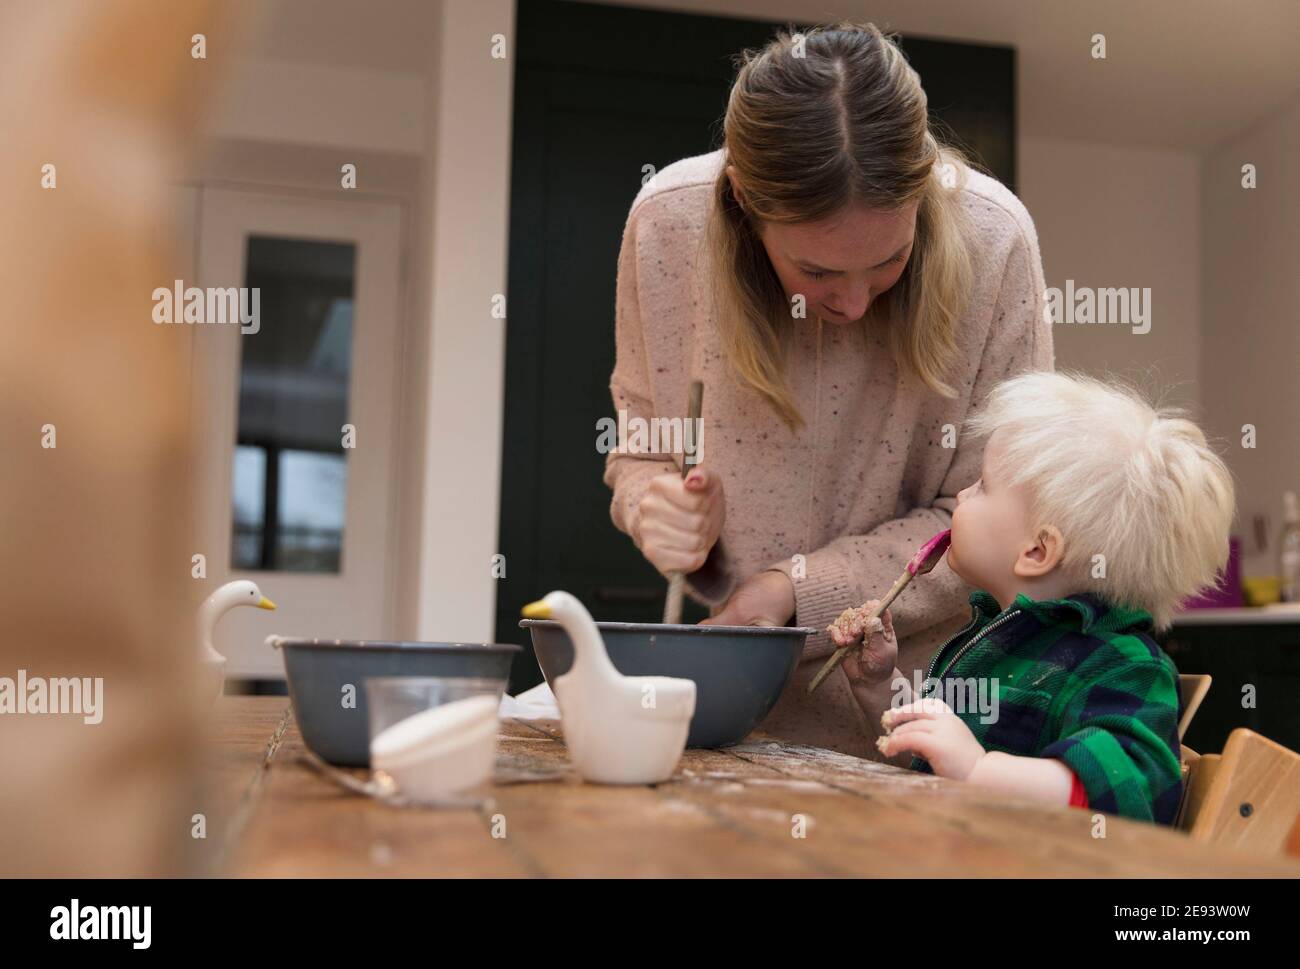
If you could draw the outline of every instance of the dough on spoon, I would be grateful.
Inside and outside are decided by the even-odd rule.
[[[841,647],[856,641],[867,639],[879,632],[883,631],[883,621],[878,617],[868,617],[875,605],[869,603],[846,609],[840,615],[827,629],[833,641]]]

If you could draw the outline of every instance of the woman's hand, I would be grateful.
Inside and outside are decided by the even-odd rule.
[[[886,609],[880,618],[883,628],[869,635],[859,646],[845,655],[842,666],[851,686],[874,686],[891,678],[896,668],[898,648],[890,611]],[[848,645],[857,637],[846,637],[841,631],[837,622],[830,627],[830,636],[838,649]],[[878,604],[880,600],[869,600],[860,609],[865,612],[871,612]]]
[[[741,584],[728,600],[721,611],[700,624],[785,626],[795,612],[794,590],[790,579],[782,572],[773,570],[758,573]]]
[[[938,776],[967,780],[986,752],[969,728],[942,700],[933,697],[919,700],[884,712],[881,722],[888,735],[878,738],[877,747],[885,757],[890,758],[909,751],[925,759]]]
[[[645,558],[663,574],[678,571],[691,574],[702,566],[721,532],[725,518],[725,497],[721,478],[702,466],[691,470],[684,479],[671,472],[653,477],[639,504],[633,529],[633,537]]]

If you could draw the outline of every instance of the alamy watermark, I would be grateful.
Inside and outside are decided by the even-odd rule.
[[[50,939],[58,941],[130,941],[134,949],[148,949],[151,944],[151,906],[145,905],[100,906],[82,905],[78,898],[72,898],[68,906],[55,906],[51,911]]]
[[[260,329],[260,288],[236,287],[186,287],[181,279],[176,279],[172,288],[158,287],[151,292],[154,303],[152,318],[156,324],[182,323],[189,324],[238,324],[243,335],[256,334]]]
[[[1151,330],[1151,288],[1076,287],[1073,279],[1067,279],[1065,288],[1049,287],[1044,293],[1043,321],[1049,324],[1112,324],[1132,327],[1133,334],[1145,334]]]
[[[923,678],[920,670],[915,670],[909,692],[907,682],[901,678],[895,680],[891,689],[891,708],[896,709],[918,700],[941,699],[955,714],[976,713],[980,715],[980,724],[996,723],[999,715],[999,682],[997,678],[977,677],[958,678],[954,677],[943,678],[927,677]]]
[[[103,720],[103,677],[28,677],[26,669],[18,669],[16,678],[0,677],[0,715],[67,714],[82,715],[85,724],[96,725]]]
[[[597,436],[596,447],[598,453],[640,454],[683,453],[687,465],[697,465],[703,461],[703,418],[694,419],[677,417],[670,418],[629,416],[626,410],[619,409],[617,421],[611,417],[603,417],[596,421]]]

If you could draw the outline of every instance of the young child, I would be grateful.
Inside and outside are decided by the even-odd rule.
[[[1234,504],[1232,478],[1197,426],[1176,412],[1153,408],[1135,393],[1088,378],[1057,373],[1030,373],[1000,383],[970,423],[969,432],[987,438],[981,479],[958,494],[947,561],[953,571],[972,586],[972,622],[935,653],[919,698],[895,665],[897,653],[890,614],[843,663],[855,696],[869,718],[879,716],[886,733],[877,744],[887,759],[913,754],[913,767],[1057,804],[1068,804],[1166,824],[1173,822],[1181,794],[1178,672],[1150,635],[1168,625],[1179,602],[1212,583],[1226,561]],[[972,686],[990,688],[994,710],[956,709],[943,699],[970,695]],[[840,646],[863,634],[848,612],[829,631]]]

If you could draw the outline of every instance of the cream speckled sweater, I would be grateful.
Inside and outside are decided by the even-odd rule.
[[[793,434],[764,400],[730,374],[713,320],[708,258],[701,248],[711,192],[723,156],[717,151],[666,166],[636,197],[627,220],[618,265],[616,319],[617,360],[611,383],[614,406],[632,417],[683,417],[691,379],[704,381],[702,461],[724,478],[726,525],[705,567],[687,579],[693,595],[717,610],[741,580],[771,567],[792,575],[796,555],[803,555],[804,578],[794,579],[797,624],[824,629],[843,609],[885,593],[920,544],[950,524],[956,494],[978,477],[983,452],[979,444],[941,445],[944,425],[957,427],[996,383],[1020,371],[1053,367],[1052,335],[1042,316],[1044,281],[1035,228],[1021,201],[996,180],[972,171],[962,192],[974,232],[974,290],[957,334],[963,359],[949,381],[959,394],[951,400],[932,393],[915,378],[901,376],[880,332],[808,322],[798,335],[790,363],[790,384],[807,426]],[[794,678],[761,729],[780,737],[874,758],[878,724],[866,724],[839,670],[810,698],[804,688],[833,648],[827,634],[811,636]],[[968,588],[944,563],[906,589],[891,607],[900,644],[899,669],[909,677],[924,666],[938,645],[969,618]],[[612,519],[626,533],[633,513],[653,475],[681,470],[672,454],[609,454],[604,481],[613,488]]]

